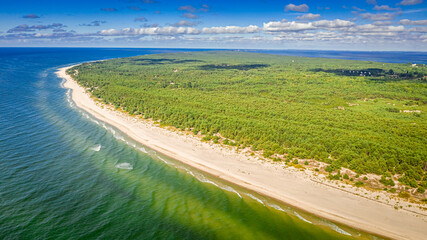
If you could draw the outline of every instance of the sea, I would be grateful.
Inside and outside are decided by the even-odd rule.
[[[0,239],[353,239],[380,239],[375,236],[326,220],[212,177],[180,163],[134,141],[112,126],[97,119],[74,105],[69,90],[62,87],[63,80],[55,75],[58,68],[88,61],[151,54],[203,50],[207,49],[80,48],[0,48]],[[328,57],[363,60],[394,61],[388,53],[352,53],[332,51],[324,54]],[[395,52],[391,54],[403,62],[426,63],[427,53],[403,53]],[[314,51],[291,51],[290,55],[299,53],[303,56],[320,56]],[[270,54],[287,54],[286,51],[269,51]]]

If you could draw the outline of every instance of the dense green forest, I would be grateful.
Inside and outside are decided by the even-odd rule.
[[[206,135],[205,140],[211,139],[218,143],[218,136],[222,137],[221,143],[241,147],[249,147],[257,151],[262,150],[265,157],[281,156],[285,159],[316,159],[330,164],[330,172],[344,166],[360,173],[374,173],[383,175],[383,182],[387,183],[391,175],[400,174],[400,181],[410,187],[427,188],[427,79],[427,69],[425,65],[398,64],[284,56],[230,51],[199,52],[150,55],[87,63],[72,68],[67,72],[74,76],[78,82],[89,89],[93,96],[135,115],[139,115],[162,123]]]

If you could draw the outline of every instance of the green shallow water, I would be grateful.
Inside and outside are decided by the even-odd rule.
[[[0,50],[0,109],[0,215],[0,239],[348,239],[352,238],[373,239],[377,237],[342,226],[294,209],[265,197],[211,177],[136,143],[114,128],[93,118],[75,106],[71,100],[69,90],[61,88],[61,81],[54,74],[57,67],[81,61],[161,52],[165,50],[132,50],[80,49],[76,50],[56,49],[49,51],[37,49],[21,50]]]

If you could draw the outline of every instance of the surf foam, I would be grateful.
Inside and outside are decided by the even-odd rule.
[[[132,170],[133,168],[133,167],[130,163],[124,162],[126,163],[122,163],[115,165],[116,168],[121,169]]]
[[[243,197],[235,190],[231,187],[227,186],[220,186],[220,188],[227,191],[236,193],[241,199]]]
[[[258,202],[265,206],[264,202],[258,198],[252,195],[253,194],[246,193],[245,194],[253,199]]]
[[[92,151],[96,151],[97,152],[101,150],[102,146],[103,145],[98,144],[98,145],[93,146],[95,147],[90,148]]]
[[[312,224],[312,222],[304,218],[296,212],[294,212],[294,215],[298,217],[300,219],[308,223]]]

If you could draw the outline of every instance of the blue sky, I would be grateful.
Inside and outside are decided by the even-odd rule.
[[[367,50],[404,51],[427,51],[427,4],[422,0],[349,0],[315,1],[293,0],[289,1],[255,0],[176,1],[154,0],[134,0],[92,1],[88,0],[60,1],[39,0],[35,1],[2,0],[0,4],[0,46],[6,47],[10,46],[109,47],[230,48],[285,49]]]

